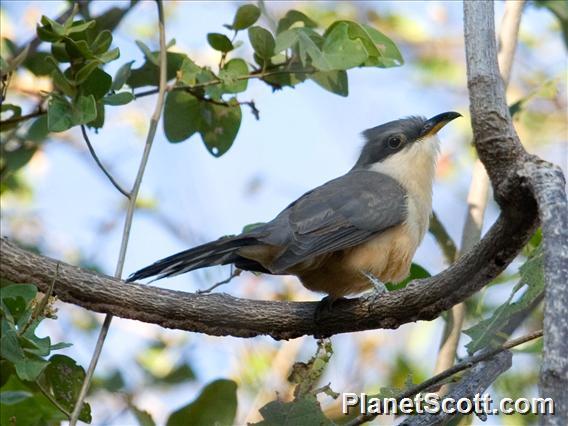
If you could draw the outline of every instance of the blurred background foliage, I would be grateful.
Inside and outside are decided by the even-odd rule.
[[[291,80],[265,78],[264,83],[252,79],[243,86],[233,76],[296,65],[288,58],[273,59],[272,43],[263,32],[242,30],[235,40],[239,2],[170,2],[164,3],[170,56],[179,61],[178,84],[199,84],[216,78],[193,66],[207,67],[226,79],[224,89],[234,100],[215,91],[171,92],[139,202],[126,270],[130,271],[183,248],[240,230],[245,224],[268,219],[294,197],[350,168],[360,145],[356,132],[401,116],[455,110],[467,114],[467,92],[460,2],[269,2],[257,4],[262,14],[252,22],[278,34],[278,23],[291,8],[302,13],[300,28],[309,28],[314,21],[323,30],[336,21],[352,21],[378,29],[391,40],[405,64],[389,69],[385,63],[349,71],[347,87],[346,65],[325,83],[314,78],[292,90],[279,88],[300,83],[306,77],[296,73]],[[110,40],[96,42],[96,33],[86,39],[93,51],[84,53],[54,85],[64,94],[52,97],[45,116],[45,95],[54,90],[53,68],[45,68],[50,45],[64,40],[47,34],[22,64],[17,57],[35,36],[37,24],[50,31],[57,25],[40,17],[69,17],[70,3],[62,2],[3,2],[0,10],[4,79],[2,111],[1,180],[2,234],[40,253],[108,274],[113,270],[126,203],[95,166],[78,128],[62,131],[78,124],[89,124],[92,142],[107,169],[121,182],[131,182],[146,130],[153,96],[132,97],[130,89],[145,86],[143,69],[151,69],[157,47],[154,5],[149,2],[84,2],[78,14],[112,32]],[[270,400],[293,401],[312,415],[318,400],[327,418],[344,422],[338,402],[318,388],[329,383],[335,392],[378,392],[380,388],[403,389],[410,382],[418,383],[432,375],[445,318],[405,326],[397,330],[380,330],[332,337],[332,349],[308,336],[283,343],[260,337],[252,339],[220,338],[162,329],[153,325],[115,319],[88,400],[93,424],[182,424],[188,418],[239,424],[276,418],[290,406]],[[518,133],[528,150],[567,169],[566,52],[568,8],[563,1],[528,1],[524,13],[508,96]],[[500,325],[522,308],[531,307],[532,311],[515,334],[541,328],[542,283],[538,275],[539,235],[496,282],[467,301],[466,334],[462,335],[457,358],[465,357],[476,341],[482,346],[495,343],[498,330],[481,326],[491,337],[482,344],[474,326],[482,321]],[[433,207],[455,241],[459,240],[465,214],[465,199],[475,158],[468,121],[463,120],[444,133]],[[57,320],[38,318],[37,333],[54,341],[74,343],[54,355],[86,367],[103,316],[56,302]],[[294,278],[243,274],[219,290],[243,297],[280,300],[315,300],[319,297],[303,289]],[[492,386],[492,396],[536,396],[540,349],[537,343],[516,352],[513,368]],[[231,140],[220,140],[201,124],[194,126],[175,114],[191,111],[194,104],[214,115],[228,107],[203,100],[228,103],[239,111]],[[200,271],[153,285],[189,291],[202,289],[229,276],[228,269]],[[26,322],[21,309],[31,314],[41,297],[28,293],[6,296],[4,314],[17,312],[12,326],[16,337]],[[432,275],[447,265],[434,239],[429,235],[414,260]],[[288,379],[293,364],[315,355],[315,376],[300,380],[310,388],[299,391]],[[79,82],[78,72],[92,60],[92,72],[114,76],[112,83],[103,77],[97,82],[104,90],[66,84],[65,78]],[[500,424],[536,424],[535,417],[514,415],[491,419]],[[44,420],[62,421],[61,413],[42,398]],[[17,377],[9,374],[0,392],[18,388]],[[301,66],[323,63],[307,49]],[[486,216],[486,230],[498,213],[491,203]],[[236,65],[226,60],[231,49],[244,60]],[[27,402],[24,393],[9,402],[11,408]],[[500,20],[504,4],[496,3],[496,23]],[[38,117],[11,123],[11,119],[30,114]],[[466,425],[480,420],[463,417],[456,421]],[[390,424],[392,418],[379,418],[376,424]],[[81,97],[80,114],[72,112]],[[321,50],[324,42],[311,35]],[[54,347],[40,353],[46,359]],[[188,144],[168,144],[188,139]],[[226,401],[220,411],[218,400]]]

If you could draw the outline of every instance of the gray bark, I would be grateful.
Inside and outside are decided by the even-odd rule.
[[[545,284],[544,353],[540,381],[541,396],[554,398],[556,406],[556,415],[542,417],[543,423],[549,425],[568,425],[568,214],[564,177],[558,168],[526,153],[521,144],[512,124],[505,99],[504,87],[498,71],[494,31],[493,2],[479,1],[464,1],[464,25],[471,115],[476,148],[482,161],[486,167],[495,193],[495,198],[505,214],[513,216],[523,215],[536,207],[543,232],[545,264]],[[526,198],[529,193],[531,200]]]

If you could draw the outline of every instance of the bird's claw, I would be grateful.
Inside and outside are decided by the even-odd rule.
[[[383,282],[379,280],[376,276],[368,272],[362,272],[369,280],[372,285],[373,289],[367,294],[363,296],[364,300],[368,303],[369,310],[372,305],[385,294],[389,291],[388,290]]]

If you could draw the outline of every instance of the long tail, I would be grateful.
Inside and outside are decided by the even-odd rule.
[[[236,253],[239,248],[260,243],[256,238],[249,236],[236,236],[234,237],[224,237],[212,242],[207,243],[178,253],[158,261],[130,275],[126,281],[130,282],[149,277],[157,276],[157,279],[179,275],[199,268],[217,265],[222,265],[233,263],[241,258]]]

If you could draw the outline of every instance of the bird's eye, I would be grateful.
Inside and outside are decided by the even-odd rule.
[[[391,136],[388,140],[388,144],[390,148],[395,149],[399,148],[402,143],[402,138],[399,136]]]

